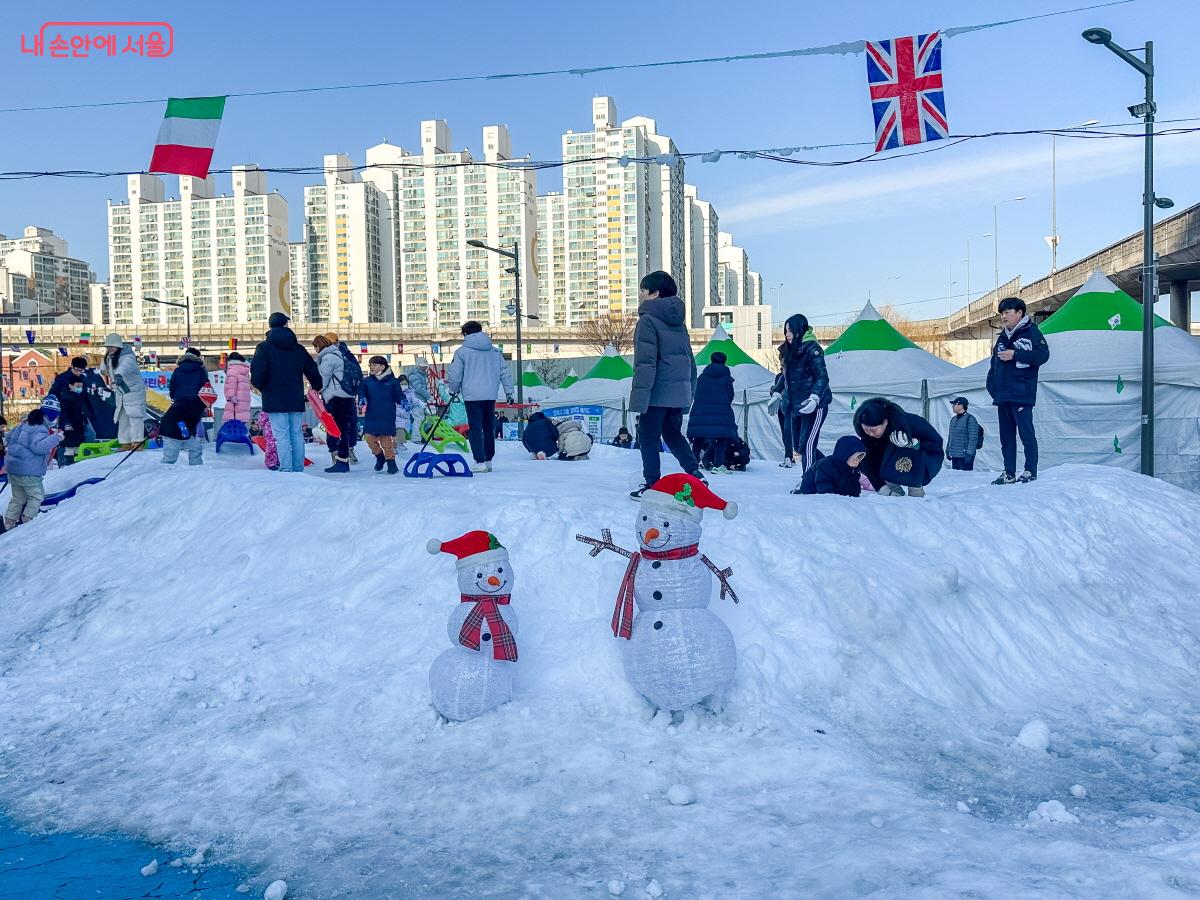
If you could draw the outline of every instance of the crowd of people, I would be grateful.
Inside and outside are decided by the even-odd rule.
[[[225,371],[223,428],[237,429],[265,444],[267,467],[282,472],[303,472],[306,445],[317,437],[305,414],[312,407],[328,415],[325,440],[331,456],[327,474],[350,473],[360,432],[372,455],[376,472],[398,473],[397,453],[407,451],[407,441],[427,439],[428,412],[441,407],[441,418],[466,429],[474,474],[491,472],[505,421],[495,408],[501,392],[512,404],[513,374],[479,321],[467,321],[444,380],[431,378],[426,361],[397,374],[383,355],[370,357],[367,373],[335,332],[315,336],[311,352],[300,343],[285,314],[276,312],[250,361],[232,351]],[[885,496],[922,496],[947,459],[955,470],[971,471],[986,434],[963,397],[955,397],[946,439],[923,417],[882,396],[863,400],[853,415],[854,434],[839,437],[828,457],[817,448],[832,398],[822,347],[808,336],[809,321],[799,313],[786,319],[769,409],[778,419],[785,453],[781,466],[801,470],[793,493],[859,496],[866,489]],[[611,444],[640,452],[643,480],[630,496],[637,499],[660,478],[663,446],[685,472],[706,483],[705,474],[745,470],[752,454],[738,432],[734,408],[734,382],[725,354],[715,351],[702,372],[698,372],[686,325],[686,311],[672,276],[659,270],[641,279],[629,408],[636,416],[636,435],[622,426]],[[10,431],[0,416],[0,464],[12,496],[2,522],[7,530],[36,516],[44,495],[42,480],[52,457],[69,466],[85,441],[114,437],[125,452],[142,447],[147,435],[147,388],[133,351],[115,331],[105,338],[103,363],[95,369],[81,356],[54,379],[43,405]],[[1049,360],[1049,346],[1018,297],[999,302],[1002,327],[993,348],[986,387],[997,409],[1004,470],[992,484],[1029,483],[1037,478],[1038,448],[1033,419],[1039,368]],[[170,405],[157,426],[165,464],[174,464],[185,450],[190,465],[203,465],[202,424],[216,395],[199,350],[188,348],[167,382]],[[522,443],[534,460],[588,461],[594,440],[575,418],[555,420],[535,411],[524,428]],[[252,416],[252,389],[261,397],[261,413]],[[1018,438],[1025,455],[1020,475],[1016,467]]]

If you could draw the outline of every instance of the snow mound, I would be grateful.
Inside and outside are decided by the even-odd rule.
[[[207,858],[279,874],[306,897],[594,897],[619,884],[673,896],[771,896],[783,882],[797,895],[1176,896],[1174,885],[1199,884],[1200,816],[1194,809],[1200,621],[1192,567],[1199,550],[1200,498],[1120,469],[1076,466],[1048,470],[1031,486],[989,488],[990,473],[943,472],[924,499],[790,496],[795,474],[759,461],[745,474],[712,479],[714,491],[742,506],[736,522],[709,515],[700,547],[718,566],[732,566],[741,604],[711,598],[738,643],[738,673],[722,708],[658,717],[627,685],[609,624],[625,561],[612,553],[593,559],[574,537],[612,527],[615,542],[632,547],[638,455],[603,446],[574,466],[537,463],[505,444],[491,476],[413,481],[356,467],[351,476],[274,475],[246,456],[208,457],[203,468],[159,467],[155,454],[138,454],[113,477],[0,540],[0,802],[24,825],[132,833],[187,855],[212,843]],[[425,542],[479,528],[492,531],[511,552],[521,665],[513,703],[459,726],[441,724],[428,702],[427,669],[448,644],[446,619],[459,602],[452,559],[428,556]],[[1036,754],[1012,743],[1034,714],[1055,726],[1053,750]],[[110,459],[50,473],[48,491],[108,470]],[[1046,800],[1078,782],[1090,785],[1086,816]],[[685,784],[704,804],[679,806],[661,799]]]

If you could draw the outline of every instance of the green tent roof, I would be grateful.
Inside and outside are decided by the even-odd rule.
[[[590,370],[578,380],[598,379],[609,380],[621,380],[632,377],[634,373],[633,367],[620,356],[616,354],[615,348],[610,344],[606,349],[604,354]]]
[[[560,389],[568,387],[579,380],[574,368],[572,368],[567,375],[561,382],[558,387]]]
[[[1040,327],[1043,334],[1053,334],[1074,331],[1142,331],[1142,304],[1120,289],[1097,268],[1077,292],[1063,306],[1044,321]],[[1155,327],[1169,327],[1170,323],[1155,315]]]
[[[722,326],[718,325],[709,341],[696,356],[697,365],[707,365],[710,361],[713,353],[719,351],[725,353],[727,360],[726,364],[731,367],[748,364],[753,365],[758,365],[756,361],[738,346]]]
[[[534,387],[546,387],[545,383],[538,373],[531,368],[527,367],[521,378],[521,382],[522,386],[527,388]]]
[[[912,348],[916,349],[917,345],[902,334],[879,314],[869,301],[856,320],[825,350],[826,354],[867,350],[897,351]]]

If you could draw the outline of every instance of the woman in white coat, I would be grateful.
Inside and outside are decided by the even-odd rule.
[[[147,390],[133,351],[126,346],[122,335],[114,332],[106,336],[105,343],[104,375],[114,393],[115,403],[114,421],[118,427],[118,439],[123,450],[131,450],[141,445],[145,438],[144,424],[147,404],[146,398]]]

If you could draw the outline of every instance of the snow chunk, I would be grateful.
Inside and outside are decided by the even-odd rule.
[[[287,882],[283,880],[275,880],[267,888],[264,894],[264,900],[284,900],[287,894],[288,888]]]
[[[1074,815],[1066,810],[1063,804],[1057,799],[1039,803],[1036,810],[1029,813],[1028,818],[1032,821],[1041,821],[1062,824],[1078,824],[1080,820]]]
[[[697,798],[693,789],[686,785],[682,784],[675,784],[670,787],[667,793],[667,799],[673,805],[681,806],[688,805],[695,803]]]
[[[870,818],[870,823],[873,827],[878,829],[882,828],[884,824],[884,820],[881,816],[875,815]]]
[[[250,892],[251,888],[249,884],[242,883],[238,885],[234,890],[239,893],[246,894]]]
[[[157,859],[154,859],[148,864],[140,869],[140,872],[143,877],[149,877],[157,874],[159,866]]]
[[[196,867],[202,864],[207,851],[211,848],[211,844],[205,843],[198,846],[194,854],[190,856],[178,861],[183,865],[190,867]]]
[[[1083,786],[1079,784],[1075,784],[1070,787],[1070,794],[1077,799],[1085,799],[1088,795],[1087,789]]]
[[[971,812],[969,805],[963,801],[958,801],[956,805],[957,811],[961,813],[968,814]]]
[[[646,895],[652,898],[658,898],[663,896],[664,890],[660,883],[657,879],[652,879],[646,886],[645,891]]]
[[[1015,741],[1017,745],[1033,751],[1044,752],[1048,749],[1050,741],[1050,730],[1047,724],[1038,718],[1025,724],[1021,729]]]
[[[621,896],[624,892],[626,888],[625,882],[613,879],[609,881],[607,885],[608,893],[613,896]]]

